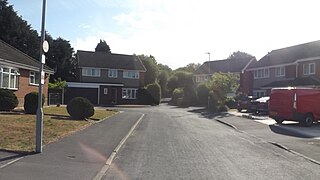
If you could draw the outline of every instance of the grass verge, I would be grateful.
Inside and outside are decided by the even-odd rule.
[[[14,151],[24,151],[29,152],[34,150],[35,144],[35,137],[36,115],[32,115],[20,113],[0,113],[0,149]],[[69,115],[66,110],[66,107],[44,107],[43,132],[43,144],[45,145],[49,143],[57,140],[72,133],[85,128],[93,124],[99,120],[112,116],[117,113],[116,111],[100,110],[95,110],[95,114],[90,119],[86,121],[82,121],[70,119]]]

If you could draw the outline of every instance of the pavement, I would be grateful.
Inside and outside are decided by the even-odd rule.
[[[293,133],[295,133],[308,138],[319,139],[320,139],[320,123],[314,123],[314,125],[310,127],[306,127],[301,125],[297,122],[291,121],[285,121],[281,124],[277,124],[274,119],[271,118],[266,115],[257,115],[244,112],[231,111],[227,112],[238,117],[242,117],[245,118],[250,119],[257,122],[268,125],[269,126],[273,126],[290,131]]]
[[[284,124],[279,125],[275,123],[275,121],[267,117],[266,116],[264,120],[247,118],[247,116],[239,116],[242,114],[230,112],[229,113],[223,114],[219,116],[213,116],[214,119],[231,127],[237,131],[244,133],[256,138],[261,139],[280,148],[304,158],[316,164],[320,165],[320,154],[319,149],[320,145],[319,136],[320,129],[319,124],[315,124],[314,126],[310,127],[304,127],[295,122],[291,122],[289,121]],[[273,121],[273,123],[270,122]]]
[[[44,179],[92,179],[100,172],[101,168],[105,165],[107,160],[121,141],[128,133],[133,125],[142,117],[142,113],[134,112],[122,112],[110,118],[95,124],[81,131],[75,133],[58,141],[45,146],[42,153],[38,154],[27,154],[12,152],[0,151],[0,179],[7,179],[24,180],[33,179],[31,180]]]

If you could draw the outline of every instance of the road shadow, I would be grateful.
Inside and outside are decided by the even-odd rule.
[[[214,113],[209,111],[205,108],[195,108],[187,111],[193,113],[200,115],[198,116],[200,117],[209,119],[220,118],[231,117],[235,115],[230,114],[227,112]]]
[[[270,130],[278,134],[289,136],[301,138],[313,138],[320,137],[320,124],[318,123],[315,124],[311,127],[305,127],[303,126],[298,123],[294,123],[290,124],[273,125],[269,125]]]

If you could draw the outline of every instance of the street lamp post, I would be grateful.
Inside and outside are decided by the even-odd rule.
[[[209,76],[211,72],[210,61],[210,52],[207,52],[205,53],[209,55],[209,59],[208,63],[209,69],[208,67],[209,71]]]
[[[43,70],[44,68],[45,59],[44,52],[48,50],[48,45],[46,41],[45,40],[45,24],[46,4],[46,0],[43,0],[42,13],[41,35],[40,50],[40,67],[39,72],[40,78],[39,78],[38,103],[37,115],[36,128],[36,146],[35,150],[37,153],[41,153],[42,151],[42,145],[43,127],[43,115],[42,100],[43,88],[44,80],[44,76],[45,74]]]

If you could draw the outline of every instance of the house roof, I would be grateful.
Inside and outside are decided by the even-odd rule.
[[[246,58],[242,59],[228,59],[222,60],[208,61],[201,65],[194,73],[195,74],[211,74],[219,72],[226,73],[230,72],[233,73],[237,72],[241,72],[252,59],[253,58]],[[209,67],[210,65],[210,69]]]
[[[36,60],[24,53],[10,45],[0,39],[0,61],[2,64],[6,64],[15,67],[22,68],[32,70],[39,70],[40,64],[40,62]],[[46,66],[44,67],[44,71],[50,74],[53,74],[54,72],[52,69]]]
[[[297,45],[289,47],[273,50],[258,61],[249,65],[248,69],[253,69],[258,68],[267,67],[285,64],[290,64],[294,63],[298,60],[314,57],[319,57],[320,55],[320,40],[316,41],[315,41]]]
[[[112,69],[136,70],[141,71],[146,71],[146,69],[141,61],[138,57],[133,55],[115,54],[111,53],[99,52],[83,51],[79,50],[77,51],[78,61],[78,66],[81,67],[105,68]]]
[[[314,76],[309,76],[305,77],[300,77],[296,78],[293,80],[289,80],[275,81],[270,83],[263,86],[263,88],[270,88],[283,87],[287,87],[291,86],[293,87],[310,86],[320,86],[320,79]]]

